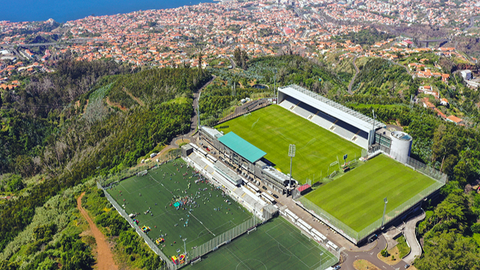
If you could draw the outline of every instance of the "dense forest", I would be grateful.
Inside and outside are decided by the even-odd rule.
[[[43,147],[47,144],[46,140],[64,121],[72,116],[73,110],[69,110],[73,102],[83,95],[89,92],[94,85],[106,75],[123,74],[129,72],[129,68],[110,62],[77,62],[69,60],[64,60],[55,65],[56,72],[49,74],[41,74],[30,77],[25,87],[11,92],[4,92],[0,112],[1,118],[0,143],[0,172],[17,172],[29,177],[37,172],[40,165],[39,160]],[[30,170],[22,172],[23,166],[30,166]]]
[[[61,192],[78,185],[95,175],[104,176],[121,171],[137,164],[137,159],[154,150],[158,150],[175,136],[190,129],[190,119],[193,113],[191,102],[192,93],[197,90],[212,76],[202,70],[186,68],[166,69],[152,69],[131,73],[131,69],[108,62],[80,62],[70,61],[60,65],[56,72],[32,79],[21,92],[7,98],[2,107],[2,130],[0,137],[3,146],[10,150],[2,153],[3,159],[2,173],[11,172],[15,173],[2,178],[2,188],[17,198],[2,202],[0,214],[0,252],[7,252],[7,245],[18,242],[19,234],[31,225],[38,210]],[[131,106],[126,110],[121,110],[114,104],[108,105],[107,99],[115,100],[115,94],[120,91],[129,92],[132,99],[142,101],[136,106]],[[9,262],[22,262],[21,258],[3,253],[3,259]],[[101,225],[112,228],[109,224],[116,221],[109,217],[97,221]],[[65,246],[72,245],[78,235],[70,234],[69,243],[59,243]],[[27,177],[37,174],[33,181],[18,181],[18,177]],[[129,82],[149,81],[140,88]],[[71,269],[87,269],[77,263]],[[45,238],[39,246],[50,242],[50,238]],[[27,258],[39,253],[34,250]],[[147,98],[151,90],[154,98]],[[88,250],[83,246],[75,246],[82,250]],[[55,235],[64,234],[58,229]],[[83,261],[88,264],[91,260],[87,258]],[[50,249],[41,248],[43,253]],[[52,256],[41,257],[46,260]]]

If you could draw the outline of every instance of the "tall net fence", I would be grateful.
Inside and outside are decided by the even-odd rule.
[[[336,218],[332,215],[304,197],[302,197],[296,202],[312,214],[316,216],[325,223],[333,228],[338,232],[351,241],[357,243],[372,233],[379,229],[382,225],[382,218],[380,218],[365,228],[358,232]],[[411,198],[392,210],[386,213],[383,225],[387,223],[396,217],[405,212],[437,190],[445,184],[437,180],[434,184],[423,190]]]
[[[139,235],[143,238],[145,242],[164,262],[162,269],[174,270],[180,268],[171,262],[168,258],[153,242],[146,234],[142,232],[138,225],[133,222],[126,212],[111,196],[102,186],[98,181],[97,184],[97,188],[102,189],[106,197],[109,201],[114,207],[121,216],[134,228],[138,235]]]
[[[331,227],[334,227],[336,230],[338,232],[351,241],[355,243],[358,242],[357,237],[357,232],[336,218],[332,215],[304,197],[300,197],[296,202],[298,204],[315,216]]]
[[[138,166],[138,167],[105,177],[100,177],[97,182],[97,187],[102,190],[108,200],[117,211],[135,230],[144,240],[145,242],[164,262],[161,268],[163,270],[175,270],[180,268],[208,253],[215,250],[224,244],[228,243],[237,237],[256,227],[261,220],[254,216],[235,227],[219,235],[207,242],[193,249],[187,253],[186,263],[181,265],[177,265],[172,262],[157,246],[146,234],[141,231],[140,227],[130,218],[128,214],[105,189],[110,187],[113,183],[117,183],[125,179],[158,167],[158,165],[148,166],[150,165]],[[272,215],[267,215],[270,213],[266,213],[266,220],[272,218]],[[178,157],[176,152],[174,158]]]
[[[104,176],[99,176],[98,181],[102,187],[109,187],[112,183],[116,183],[133,176],[148,172],[148,170],[156,168],[166,162],[177,159],[177,158],[181,157],[181,149],[173,149],[169,151],[169,152],[158,159],[158,162],[152,162],[141,165],[131,168],[115,173]]]
[[[322,252],[320,255],[320,259],[319,261],[320,265],[314,270],[324,270],[336,264],[340,259],[341,254],[341,250],[340,249],[336,250],[326,245],[326,244],[328,240],[322,241],[318,241],[313,238],[310,234],[299,228],[302,234],[311,240],[317,243],[327,251],[335,257],[330,256],[329,255]],[[323,257],[327,257],[326,259]]]
[[[406,162],[401,162],[417,171],[434,179],[444,184],[447,182],[447,175],[438,170],[433,167],[415,159],[411,157],[407,157]],[[401,159],[401,155],[397,153],[393,152],[388,148],[384,146],[379,145],[369,148],[369,153],[374,153],[378,151],[387,155],[398,161]]]
[[[271,104],[268,100],[268,99],[264,98],[266,99],[262,99],[251,102],[234,111],[234,112],[226,116],[218,121],[217,124],[219,124],[223,123],[240,116],[250,113],[254,111],[265,107]]]
[[[187,253],[187,258],[188,262],[193,261],[208,253],[217,249],[221,246],[228,243],[237,237],[243,234],[257,226],[256,218],[254,216],[248,220],[214,238],[207,242],[193,249]]]
[[[110,184],[122,181],[123,180],[131,177],[141,172],[149,169],[156,166],[154,164],[150,165],[144,165],[138,166],[130,169],[124,170],[120,172],[112,174],[105,176],[101,176],[99,177],[97,182],[103,187],[108,187]]]
[[[415,170],[420,172],[435,179],[436,180],[442,182],[444,185],[447,181],[447,175],[434,168],[431,166],[421,162],[413,158],[409,157],[408,158],[407,164],[415,169]]]

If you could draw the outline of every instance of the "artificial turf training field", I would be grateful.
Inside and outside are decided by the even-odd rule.
[[[256,231],[244,235],[228,244],[223,246],[216,251],[207,255],[206,258],[192,266],[188,266],[187,269],[214,269],[219,270],[223,269],[227,270],[234,269],[238,270],[249,269],[263,270],[282,269],[293,269],[297,270],[308,269],[317,269],[321,262],[323,270],[337,262],[335,257],[314,241],[301,234],[300,230],[295,227],[282,218],[278,217],[271,220],[265,224],[258,227]]]
[[[216,127],[227,134],[230,130],[268,154],[264,157],[273,163],[282,171],[288,173],[290,168],[290,158],[287,156],[290,143],[296,145],[296,155],[293,159],[293,178],[301,183],[305,183],[307,178],[312,179],[312,183],[315,181],[327,176],[329,165],[338,159],[342,160],[344,154],[348,154],[348,160],[361,156],[361,148],[358,146],[307,120],[277,105],[272,105],[267,107],[253,112],[247,116],[241,116],[221,124]]]
[[[222,190],[216,189],[213,185],[202,182],[194,183],[199,177],[193,176],[194,172],[192,168],[187,168],[186,164],[182,159],[167,163],[149,171],[147,175],[132,177],[121,182],[113,188],[106,190],[120,205],[125,204],[126,213],[141,213],[134,218],[139,220],[138,226],[149,226],[151,230],[147,235],[154,241],[162,235],[166,241],[158,247],[168,256],[176,255],[185,251],[182,239],[186,239],[187,251],[203,243],[249,219],[252,215],[239,204],[228,196],[224,195]],[[197,203],[186,204],[178,209],[172,204],[177,200],[173,197],[185,199],[186,196]],[[149,209],[151,213],[144,214]]]
[[[433,185],[442,186],[439,182],[435,181],[424,175],[415,171],[392,159],[382,155],[379,155],[334,181],[330,182],[305,196],[305,198],[314,203],[347,225],[354,230],[358,232],[382,217],[384,206],[383,198],[388,197],[387,213],[394,209],[413,197],[418,197],[417,201],[424,197],[418,195],[418,193]]]

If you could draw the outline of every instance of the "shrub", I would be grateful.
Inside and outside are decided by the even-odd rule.
[[[384,257],[388,257],[389,255],[388,251],[385,249],[384,248],[381,252],[381,255]]]

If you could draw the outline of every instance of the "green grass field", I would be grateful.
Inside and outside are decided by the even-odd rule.
[[[251,269],[261,270],[284,269],[294,269],[298,270],[309,269],[317,269],[321,262],[323,269],[336,263],[336,258],[317,243],[303,235],[299,230],[284,219],[280,217],[272,220],[265,224],[258,227],[257,230],[247,235],[242,236],[228,244],[223,246],[216,251],[207,255],[201,262],[197,263],[192,266],[188,266],[187,269],[214,269],[219,270],[223,269],[227,270],[234,269],[238,270]]]
[[[223,197],[223,191],[209,184],[200,182],[196,184],[197,176],[192,176],[193,170],[186,167],[184,160],[178,159],[174,162],[170,162],[162,165],[157,169],[150,170],[147,175],[132,177],[121,182],[113,188],[106,190],[120,205],[125,204],[126,213],[141,213],[136,218],[140,227],[146,225],[152,229],[147,235],[154,241],[163,234],[165,242],[158,247],[168,256],[177,255],[179,249],[182,254],[184,247],[182,239],[186,239],[187,250],[200,245],[245,221],[252,217],[251,213],[228,196]],[[196,202],[177,209],[171,204],[177,200],[173,198],[183,198],[187,197]],[[144,214],[149,209],[151,213]]]
[[[306,195],[305,198],[311,201],[353,229],[358,232],[382,217],[384,206],[383,198],[388,197],[387,214],[391,211],[413,197],[418,197],[418,200],[422,198],[418,193],[433,185],[438,185],[439,183],[413,170],[394,160],[382,155],[380,155],[368,161],[363,165],[347,173],[335,181],[328,183],[314,191]]]
[[[231,130],[241,137],[267,153],[265,158],[274,163],[283,173],[289,173],[290,163],[290,158],[287,156],[288,152],[289,144],[296,144],[296,155],[293,159],[293,178],[301,183],[305,183],[307,178],[312,179],[312,183],[319,180],[327,175],[330,164],[338,159],[342,160],[344,154],[348,154],[348,160],[360,157],[361,153],[360,147],[309,121],[277,105],[272,105],[265,108],[253,112],[248,116],[242,116],[221,124],[215,127],[227,134]]]

